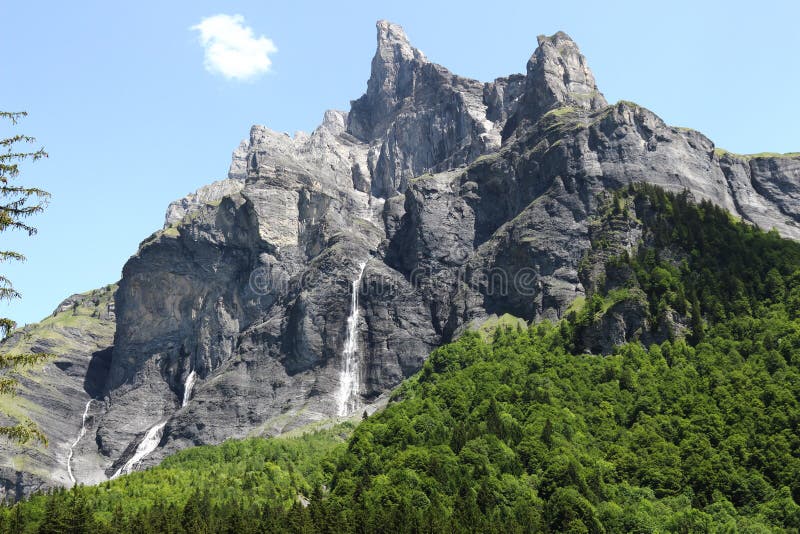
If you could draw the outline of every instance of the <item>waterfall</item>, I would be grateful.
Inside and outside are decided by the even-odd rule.
[[[156,449],[161,439],[164,427],[167,421],[163,421],[155,425],[148,430],[142,440],[139,444],[134,454],[111,478],[115,478],[122,474],[129,474],[139,462]]]
[[[148,430],[137,447],[134,454],[122,467],[117,470],[111,478],[113,479],[123,474],[128,474],[133,471],[137,464],[141,461],[158,447],[167,421],[166,420],[155,425]],[[197,374],[192,370],[187,376],[184,383],[184,388],[181,408],[186,406],[191,398],[193,387],[197,379]]]
[[[343,351],[344,364],[340,374],[340,384],[336,397],[339,416],[345,416],[354,412],[359,406],[359,397],[360,379],[358,355],[358,332],[359,306],[358,295],[366,263],[362,262],[359,267],[358,277],[352,282],[351,303],[351,310],[347,322],[347,333]]]
[[[196,380],[197,376],[195,372],[191,371],[187,377],[185,381],[183,394],[182,407],[186,406],[191,397],[192,390]]]
[[[68,476],[73,484],[75,484],[76,480],[72,471],[71,461],[72,461],[74,449],[86,433],[86,419],[87,419],[90,406],[94,399],[89,399],[86,404],[82,417],[82,422],[80,431],[77,437],[70,447],[69,450],[66,464]]]

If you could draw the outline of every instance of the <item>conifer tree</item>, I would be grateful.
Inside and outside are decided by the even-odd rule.
[[[62,534],[68,530],[69,526],[68,519],[65,515],[65,501],[62,490],[56,490],[47,497],[47,499],[44,510],[44,518],[37,531],[40,534]]]
[[[19,184],[20,164],[26,161],[35,161],[48,156],[42,147],[32,152],[25,147],[35,142],[35,138],[21,134],[16,134],[0,139],[0,232],[11,230],[19,230],[31,236],[36,233],[36,228],[28,224],[28,218],[43,211],[50,195],[41,189]],[[0,395],[11,395],[15,393],[18,381],[11,373],[21,367],[28,366],[46,359],[48,354],[0,354]],[[0,426],[0,435],[21,443],[35,440],[46,443],[46,437],[33,422],[26,420],[10,426]],[[20,297],[10,280],[0,273],[0,300],[12,300]],[[17,325],[11,319],[0,317],[0,340],[9,336]],[[19,120],[26,116],[27,112],[8,112],[0,111],[0,120],[9,121],[13,127]],[[0,250],[0,262],[11,261],[25,261],[25,256],[18,252],[7,250]]]

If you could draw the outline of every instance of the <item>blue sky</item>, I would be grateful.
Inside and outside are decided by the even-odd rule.
[[[24,168],[19,182],[44,187],[54,195],[46,212],[32,220],[40,231],[36,237],[2,234],[3,247],[18,250],[29,256],[26,264],[1,266],[24,296],[1,311],[22,324],[46,317],[63,297],[116,281],[127,258],[135,253],[139,242],[162,226],[165,205],[206,183],[225,176],[232,151],[248,133],[251,124],[263,124],[280,131],[312,130],[328,108],[344,109],[365,90],[375,43],[375,20],[385,18],[403,25],[413,44],[451,71],[485,81],[524,69],[539,34],[566,31],[579,44],[608,100],[630,99],[655,111],[669,123],[699,129],[722,147],[737,152],[800,151],[798,91],[800,84],[800,10],[790,2],[579,2],[397,2],[383,7],[376,2],[80,2],[0,2],[0,50],[4,50],[0,110],[30,112],[16,129],[0,126],[0,138],[17,131],[36,136],[51,158]],[[242,81],[265,64],[239,66],[232,79],[204,68],[204,49],[193,26],[216,14],[241,15],[253,38],[268,38],[277,52],[268,53],[269,71]],[[254,55],[272,49],[262,40]]]

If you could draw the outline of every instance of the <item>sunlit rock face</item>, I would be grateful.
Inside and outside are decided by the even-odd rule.
[[[456,76],[415,49],[399,26],[382,20],[377,26],[378,42],[366,93],[352,103],[350,112],[327,111],[315,132],[290,136],[256,125],[234,152],[228,177],[170,205],[164,229],[147,238],[125,266],[116,296],[114,340],[97,338],[95,350],[72,354],[80,370],[92,368],[92,395],[78,387],[63,389],[64,423],[47,428],[59,452],[38,471],[41,484],[68,484],[65,453],[79,434],[85,402],[94,396],[84,436],[74,450],[75,479],[90,483],[122,471],[147,467],[180,448],[251,435],[273,435],[314,422],[375,409],[400,381],[416,372],[432,349],[492,315],[509,313],[529,321],[559,318],[574,299],[586,291],[579,265],[590,249],[590,220],[597,214],[602,193],[635,182],[647,182],[712,201],[741,218],[795,239],[800,238],[800,157],[741,157],[721,152],[702,133],[668,126],[653,113],[632,103],[607,104],[576,44],[564,32],[540,38],[525,72],[485,83]],[[10,459],[2,465],[9,493],[19,470]],[[614,342],[629,330],[613,324],[614,332],[594,332],[598,339]],[[22,395],[46,406],[45,397],[33,383]],[[624,310],[626,325],[637,324],[636,310]]]

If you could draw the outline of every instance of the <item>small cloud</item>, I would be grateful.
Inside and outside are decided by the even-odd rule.
[[[242,81],[251,79],[270,70],[271,64],[270,54],[277,52],[277,48],[271,40],[264,36],[255,37],[252,28],[245,26],[244,16],[220,14],[204,18],[199,23],[189,29],[200,31],[199,40],[205,50],[204,67],[213,74],[220,74],[226,78]]]

